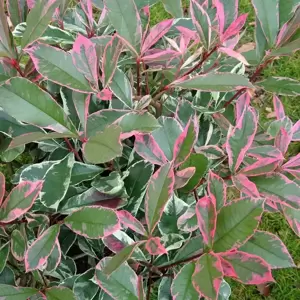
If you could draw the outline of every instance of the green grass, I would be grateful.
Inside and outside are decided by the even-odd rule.
[[[271,295],[268,297],[261,296],[255,286],[247,286],[231,280],[230,283],[232,287],[232,294],[231,299],[236,300],[259,300],[263,299],[276,300],[300,300],[300,271],[295,268],[291,269],[285,269],[273,271],[273,273],[276,283],[271,285]],[[300,240],[291,229],[281,214],[264,214],[260,229],[271,232],[279,236],[285,244],[294,259],[296,265],[300,265]],[[290,57],[285,57],[274,62],[273,65],[266,69],[263,74],[263,77],[274,76],[288,77],[300,80],[300,54],[298,53]],[[249,25],[243,38],[243,42],[250,42],[254,41],[254,32],[255,26],[250,24],[255,20],[254,12],[249,0],[240,0],[240,7],[241,13],[249,13],[248,20]],[[285,108],[286,113],[294,122],[300,119],[300,97],[281,97]],[[152,25],[162,20],[170,17],[164,10],[162,4],[157,4],[151,10]],[[261,104],[260,110],[265,116],[265,107],[272,107],[270,97],[266,97]],[[299,142],[291,147],[291,154],[294,155],[298,153],[300,149]]]

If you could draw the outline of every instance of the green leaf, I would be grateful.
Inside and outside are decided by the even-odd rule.
[[[118,230],[120,226],[118,218],[116,214],[113,210],[95,206],[85,207],[72,213],[64,219],[64,224],[77,234],[87,237],[91,239],[98,239],[109,235]]]
[[[14,138],[13,139],[10,144],[8,148],[8,150],[14,149],[23,145],[25,145],[32,142],[45,141],[53,139],[65,138],[69,137],[70,138],[78,138],[78,135],[77,135],[70,133],[47,133],[47,134],[43,132],[32,132],[34,133],[29,133],[18,136]]]
[[[63,110],[51,96],[36,85],[25,78],[15,77],[10,80],[0,87],[0,105],[3,109],[7,113],[18,120],[39,126],[59,132],[70,132],[77,133],[76,129],[68,117]]]
[[[251,177],[251,181],[256,185],[260,193],[264,196],[273,201],[278,202],[283,202],[296,209],[300,209],[300,186],[283,175],[276,173],[271,174],[259,176]]]
[[[223,252],[240,247],[242,245],[253,235],[260,221],[260,218],[263,211],[263,205],[264,201],[260,199],[254,200],[242,200],[235,202],[233,202],[222,208],[219,213],[217,219],[217,223],[213,248],[215,252]]]
[[[254,88],[248,79],[242,75],[235,74],[231,73],[209,73],[205,75],[198,75],[193,77],[193,78],[182,81],[182,80],[175,81],[172,85],[186,89],[192,89],[211,92],[225,92],[237,90],[243,88]]]
[[[15,28],[19,23],[25,22],[27,14],[27,9],[28,11],[26,0],[12,1],[14,0],[9,0],[5,3],[7,3],[7,7],[8,13],[10,17],[11,21]]]
[[[80,91],[85,93],[89,93],[93,92],[93,90],[86,79],[76,68],[73,64],[71,54],[64,51],[54,47],[44,44],[38,43],[33,44],[35,45],[25,50],[30,56],[38,72],[44,77],[53,82],[69,88],[76,91]]]
[[[4,2],[5,1],[1,1],[0,6],[0,58],[5,57],[16,58],[17,56],[12,39],[7,21],[7,17],[5,13]]]
[[[152,175],[155,167],[151,164],[142,160],[130,166],[127,170],[128,176],[124,180],[125,187],[128,195],[128,203],[125,209],[129,211],[134,215],[136,215],[144,198],[146,191],[148,183]]]
[[[177,274],[173,281],[171,288],[171,290],[173,297],[177,300],[197,300],[199,299],[199,295],[198,293],[193,286],[191,278],[195,270],[195,265],[194,263],[190,263],[186,265],[177,273]]]
[[[39,292],[38,291],[38,290],[33,288],[19,287],[17,287],[9,285],[4,284],[0,284],[0,296],[2,299],[9,300],[23,300],[27,299],[32,296]]]
[[[105,128],[103,132],[100,132],[94,136],[88,139],[88,141],[84,144],[83,148],[84,156],[86,160],[92,163],[98,164],[107,162],[113,159],[122,155],[122,145],[120,141],[121,127],[114,125]]]
[[[136,273],[130,268],[126,262],[124,263],[116,270],[109,276],[108,276],[103,273],[103,269],[105,268],[112,258],[106,258],[102,259],[96,267],[96,272],[95,274],[96,280],[99,286],[110,294],[114,299],[131,300],[138,300],[137,284],[138,280]]]
[[[175,143],[180,134],[181,134],[182,130],[179,123],[175,119],[167,117],[162,117],[159,121],[162,126],[154,131],[152,135],[159,146],[161,150],[162,150],[169,161],[173,160],[173,151]]]
[[[60,299],[71,300],[76,300],[74,293],[69,289],[65,287],[52,287],[48,289],[46,289],[45,295],[46,293],[47,300],[56,300]]]
[[[218,298],[218,300],[229,300],[231,295],[231,288],[229,284],[223,279],[223,280],[220,287]]]
[[[55,246],[55,241],[57,240],[60,228],[60,225],[53,225],[48,229],[33,242],[26,252],[25,257],[25,264],[26,272],[32,271],[42,267],[46,263],[48,258],[53,250]]]
[[[274,57],[287,55],[291,55],[298,50],[299,50],[300,46],[300,40],[299,38],[295,40],[284,45],[277,49],[271,51],[271,53],[269,53],[269,56]]]
[[[73,166],[71,176],[71,180],[70,184],[72,185],[76,185],[85,181],[87,181],[91,180],[104,171],[104,169],[98,166],[86,164],[85,163],[75,162]]]
[[[10,269],[7,265],[0,274],[0,284],[15,285],[15,275],[11,268]]]
[[[119,173],[115,171],[113,171],[106,177],[98,177],[92,182],[92,186],[100,192],[109,195],[116,196],[121,195],[125,192],[126,194],[126,191],[124,191],[124,183]]]
[[[265,56],[266,55],[266,51],[269,49],[268,44],[268,42],[264,34],[261,23],[257,17],[256,18],[255,36],[256,46],[256,55],[258,62],[261,62]]]
[[[25,48],[29,44],[33,42],[39,38],[46,30],[51,20],[56,8],[60,5],[61,0],[54,0],[48,1],[44,0],[40,0],[36,2],[33,8],[28,15],[26,21],[27,27],[22,39],[21,44],[22,48]]]
[[[145,209],[146,221],[148,228],[149,233],[152,233],[160,219],[162,215],[165,206],[168,200],[173,192],[174,181],[175,181],[174,177],[173,164],[171,163],[167,163],[154,173],[150,181],[149,182],[145,200]]]
[[[265,1],[257,0],[252,0],[253,5],[256,11],[257,16],[261,24],[262,29],[267,40],[270,48],[275,44],[277,37],[277,36],[279,29],[279,0],[263,0]]]
[[[196,263],[195,271],[192,277],[193,284],[198,293],[210,299],[217,299],[217,297],[223,277],[223,273],[221,264],[220,260],[216,255],[212,254],[203,254],[200,258]]]
[[[56,241],[55,244],[55,246],[53,250],[47,260],[47,262],[46,271],[50,273],[54,272],[60,263],[61,261],[61,250],[60,245],[58,241]]]
[[[3,61],[0,61],[0,83],[1,83],[11,78],[11,77],[15,77],[17,74],[17,73],[16,69],[12,67],[10,63],[5,60],[1,60]]]
[[[5,244],[1,245],[0,252],[0,274],[3,271],[6,265],[6,264],[10,250],[10,243],[8,242]]]
[[[26,248],[26,242],[24,237],[19,230],[16,229],[12,232],[11,237],[11,252],[14,258],[19,261],[23,261]]]
[[[163,5],[164,3],[165,10],[169,13],[174,17],[177,18],[181,18],[183,17],[183,13],[181,0],[162,0]]]
[[[156,129],[161,127],[158,122],[156,118],[154,116],[147,112],[140,112],[142,113],[135,112],[131,112],[125,115],[118,121],[115,123],[118,125],[122,128],[122,134],[123,136],[127,136],[131,135],[136,132],[142,133],[146,133],[151,132]]]
[[[296,80],[290,78],[280,77],[270,77],[266,79],[255,84],[258,86],[269,92],[274,93],[281,95],[294,96],[299,96],[300,94],[300,82]]]
[[[131,85],[129,81],[129,80],[124,72],[118,68],[117,68],[109,85],[110,88],[113,93],[127,108],[131,108],[133,107],[133,103],[132,98],[133,98]]]
[[[286,247],[280,239],[275,235],[268,232],[256,231],[252,238],[243,245],[239,250],[258,256],[265,260],[273,269],[283,268],[296,267]]]
[[[162,300],[172,300],[171,289],[172,282],[172,278],[168,277],[163,277],[159,285],[158,290],[158,295],[157,299]]]
[[[108,276],[109,276],[116,270],[125,262],[131,257],[134,251],[141,243],[135,243],[133,244],[128,246],[123,248],[123,249],[110,259],[103,269],[102,272]]]
[[[105,4],[108,11],[108,16],[112,24],[116,30],[119,35],[127,41],[134,52],[138,55],[140,52],[140,46],[142,38],[142,28],[140,16],[136,6],[133,0],[123,0],[122,3],[118,0],[105,0]]]
[[[41,195],[40,200],[46,207],[50,208],[57,209],[59,204],[64,198],[66,194],[70,184],[71,174],[74,162],[74,154],[69,154],[63,159],[54,163],[47,171],[44,177],[44,182]]]
[[[192,239],[187,240],[185,244],[179,249],[175,256],[173,260],[175,262],[190,258],[203,252],[203,240],[201,236],[197,236],[195,237],[190,238]]]
[[[189,157],[180,167],[181,170],[187,168],[191,167],[195,167],[196,169],[195,173],[185,186],[180,190],[184,192],[187,193],[195,188],[199,183],[201,179],[202,179],[206,172],[208,167],[208,160],[205,155],[196,153],[192,153]]]
[[[83,299],[94,299],[94,297],[97,293],[99,289],[97,285],[93,280],[93,279],[95,273],[95,269],[91,269],[82,274],[76,279],[73,287],[73,291],[74,291],[76,300]]]

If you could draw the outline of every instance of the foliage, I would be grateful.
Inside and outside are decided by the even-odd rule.
[[[11,179],[12,189],[0,172],[0,299],[150,299],[153,285],[159,284],[158,299],[229,299],[230,289],[226,277],[245,284],[264,285],[273,282],[272,269],[295,267],[292,257],[279,237],[266,231],[257,230],[264,211],[282,214],[296,234],[300,236],[300,154],[289,158],[289,146],[300,140],[300,121],[293,123],[286,113],[278,95],[293,97],[300,94],[300,82],[290,78],[271,77],[261,80],[260,73],[278,57],[292,55],[299,47],[299,25],[300,7],[292,1],[251,1],[256,11],[255,50],[239,44],[247,14],[238,15],[238,0],[191,0],[187,19],[180,0],[162,0],[165,10],[175,18],[162,21],[152,28],[149,8],[157,0],[81,0],[73,6],[69,0],[6,0],[6,7],[0,7],[0,102],[1,160],[13,167],[19,155],[26,153],[32,157],[32,163],[20,167]],[[251,103],[257,92],[272,93],[275,120],[268,122],[266,132],[260,128],[258,112]],[[229,196],[229,190],[235,190],[235,199]]]

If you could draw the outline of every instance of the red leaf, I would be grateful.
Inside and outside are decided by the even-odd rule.
[[[161,22],[156,25],[151,29],[142,46],[141,54],[143,55],[146,51],[150,49],[151,47],[152,46],[157,43],[157,41],[163,37],[169,30],[171,27],[173,23],[173,19],[169,19],[171,20],[165,20]]]
[[[261,284],[274,281],[272,275],[270,266],[261,258],[258,256],[239,251],[233,252],[228,252],[220,254],[223,260],[221,260],[224,273],[225,276],[233,277],[235,279],[245,284]]]
[[[258,190],[255,184],[248,179],[245,175],[241,174],[238,174],[234,176],[233,175],[232,180],[236,188],[243,193],[251,197],[257,198],[260,197],[259,191]]]
[[[168,253],[164,246],[162,245],[159,237],[152,237],[147,240],[145,247],[147,251],[148,251],[150,255],[159,255],[166,254]]]
[[[166,163],[167,162],[167,158],[154,139],[152,135],[148,134],[137,134],[136,136],[135,134],[135,139],[134,150],[142,157],[153,164],[162,165]]]
[[[196,212],[198,223],[199,228],[203,238],[203,242],[210,247],[212,246],[212,242],[214,238],[216,229],[216,222],[217,216],[215,199],[213,198],[208,197],[204,197],[200,199],[199,200],[196,205]]]
[[[147,233],[144,227],[135,217],[131,215],[128,211],[123,210],[117,212],[118,217],[121,223],[135,232],[145,236],[147,235]]]

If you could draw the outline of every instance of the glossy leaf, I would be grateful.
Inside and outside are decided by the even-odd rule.
[[[270,92],[282,95],[293,96],[299,96],[300,94],[300,82],[296,80],[290,78],[280,77],[268,77],[268,78],[256,84],[257,85],[267,91]]]
[[[72,290],[69,289],[65,287],[52,287],[48,289],[46,289],[45,294],[48,300],[66,299],[71,300],[76,300],[75,296]]]
[[[278,173],[271,173],[271,174],[263,176],[264,175],[251,178],[251,180],[257,187],[261,195],[265,196],[268,199],[279,203],[283,203],[295,208],[298,209],[300,208],[300,203],[299,199],[300,193],[300,186],[283,175]]]
[[[102,259],[96,267],[95,277],[98,284],[107,294],[114,298],[121,298],[125,300],[136,300],[138,295],[137,286],[138,278],[135,272],[129,267],[127,263],[122,264],[118,269],[109,276],[105,275],[103,272],[103,270],[107,265],[112,258],[106,258]]]
[[[16,229],[12,232],[11,237],[11,252],[14,258],[19,261],[23,261],[26,248],[26,242],[24,237],[19,230]]]
[[[0,87],[0,105],[7,113],[18,120],[56,131],[61,133],[66,132],[71,132],[75,133],[77,132],[74,126],[63,110],[50,95],[25,78],[16,77],[11,79],[5,84]]]
[[[108,11],[108,16],[112,24],[116,30],[119,35],[129,44],[130,49],[132,49],[136,54],[140,54],[140,50],[142,35],[142,28],[140,16],[136,6],[133,0],[126,0],[122,2],[122,6],[118,0],[106,0],[105,5]]]
[[[173,168],[171,163],[166,163],[168,164],[163,165],[160,169],[153,174],[149,182],[146,195],[145,202],[145,210],[146,220],[148,228],[149,233],[152,233],[160,219],[162,215],[165,206],[173,191],[174,181],[174,173]]]
[[[290,255],[286,247],[280,239],[275,235],[271,233],[262,231],[256,231],[252,238],[245,243],[240,249],[241,251],[256,255],[260,257],[266,261],[273,269],[293,267],[295,266],[293,260]]]
[[[243,283],[248,284],[262,284],[268,282],[272,282],[273,279],[270,266],[261,258],[258,256],[250,254],[240,251],[225,253],[222,256],[222,265],[225,276],[229,276]]]
[[[172,85],[186,89],[198,90],[210,92],[213,91],[220,92],[224,92],[233,91],[242,88],[253,88],[252,84],[243,76],[237,74],[227,73],[209,73],[205,75],[197,75],[190,79],[177,81],[175,81]]]
[[[98,61],[95,44],[93,43],[87,38],[82,35],[78,35],[74,43],[71,53],[73,63],[80,73],[84,75],[87,80],[92,83],[92,85],[97,91],[98,85]]]
[[[39,43],[35,43],[33,46],[25,50],[30,56],[32,60],[37,71],[45,78],[53,82],[69,88],[73,90],[82,92],[87,93],[93,92],[93,91],[84,75],[77,71],[76,67],[73,64],[71,54],[57,48],[43,44]]]
[[[98,239],[109,235],[118,230],[120,227],[119,221],[116,214],[113,210],[105,208],[93,206],[89,207],[88,206],[74,212],[68,216],[64,220],[64,224],[77,234],[89,238],[94,239]]]
[[[240,200],[236,202],[233,202],[223,207],[220,211],[217,218],[217,223],[215,237],[214,241],[213,248],[215,252],[222,252],[238,248],[246,242],[254,233],[259,223],[263,210],[263,200],[257,199],[259,200]]]
[[[203,254],[200,258],[195,265],[195,270],[192,277],[192,282],[194,287],[200,295],[202,295],[208,299],[216,299],[222,282],[223,277],[223,273],[220,259],[216,255],[212,254]]]
[[[216,174],[211,171],[209,172],[208,183],[208,188],[209,198],[214,199],[213,201],[216,205],[216,210],[218,211],[226,204],[227,194],[227,187],[223,179]]]
[[[30,12],[27,17],[26,21],[27,27],[22,39],[21,44],[22,48],[24,48],[36,40],[44,33],[47,28],[48,24],[51,20],[55,10],[60,4],[61,0],[49,0],[51,1],[39,0]]]
[[[100,132],[94,136],[88,139],[88,140],[84,145],[83,149],[84,155],[87,161],[97,164],[107,162],[119,156],[121,156],[122,152],[122,145],[120,142],[121,127],[113,125],[112,126],[106,127],[103,132]]]
[[[200,198],[197,203],[196,206],[196,214],[199,228],[202,235],[204,244],[209,246],[210,248],[212,245],[212,243],[215,235],[216,229],[217,216],[215,199],[205,196],[207,197]]]
[[[60,226],[58,225],[53,225],[48,229],[33,242],[30,246],[26,252],[25,257],[25,267],[27,272],[38,269],[44,266],[47,262],[47,260],[53,250],[55,246],[55,243],[58,237]]]
[[[3,223],[7,223],[11,222],[25,214],[32,206],[34,202],[37,198],[42,189],[43,185],[43,181],[30,182],[28,181],[22,181],[19,185],[15,187],[7,197],[3,203],[0,209],[0,221]]]
[[[175,166],[178,166],[186,161],[192,151],[198,137],[198,133],[199,129],[198,124],[198,119],[195,117],[189,120],[189,122],[184,130],[179,136],[175,142],[173,153],[173,157],[175,160]]]
[[[276,1],[270,0],[262,1],[256,0],[252,0],[253,5],[265,36],[268,41],[270,47],[272,47],[275,43],[279,28],[279,0],[274,0]]]
[[[244,111],[236,125],[233,129],[229,131],[227,138],[226,148],[228,155],[229,165],[232,172],[235,172],[243,161],[245,155],[247,151],[251,146],[254,139],[257,128],[257,117],[256,113],[253,108],[248,107]]]
[[[182,267],[182,268],[177,274],[174,279],[172,283],[171,289],[172,295],[174,300],[195,300],[199,298],[199,295],[195,289],[191,281],[192,276],[195,270],[195,265],[194,263],[190,263]]]
[[[24,287],[17,287],[9,285],[4,284],[0,284],[0,297],[7,300],[23,300],[28,298],[38,293],[38,290],[34,288]]]

